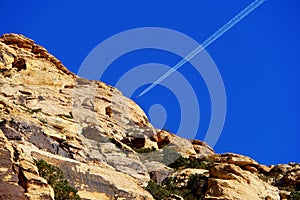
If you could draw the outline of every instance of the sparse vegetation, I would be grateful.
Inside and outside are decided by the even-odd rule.
[[[150,180],[148,183],[147,187],[145,189],[150,192],[152,196],[156,199],[160,199],[159,200],[169,197],[171,193],[170,192],[168,189],[154,182],[155,181]]]
[[[158,184],[151,180],[148,184],[148,185],[145,189],[150,192],[155,199],[159,199],[160,200],[168,197],[172,194],[174,194],[178,195],[182,197],[186,200],[195,200],[202,199],[207,189],[207,178],[199,174],[195,174],[190,176],[188,182],[185,186],[181,187],[177,184],[175,179],[171,177],[166,178],[163,182],[162,185]]]
[[[64,177],[62,172],[59,168],[54,166],[47,163],[43,160],[35,160],[35,163],[38,168],[39,173],[42,177],[46,179],[49,185],[54,189],[55,199],[58,200],[81,200],[80,196],[76,193],[78,192],[75,188],[71,187],[69,183]]]
[[[295,186],[292,185],[288,186],[279,186],[278,188],[281,190],[289,191],[291,192],[290,195],[291,200],[300,200],[300,195],[299,186],[300,184],[299,183]]]
[[[205,198],[204,197],[205,193],[208,189],[207,180],[208,182],[207,177],[203,176],[199,174],[194,174],[189,177],[189,180],[186,187],[190,189],[191,191],[190,193],[197,199]]]
[[[148,153],[156,151],[156,148],[154,147],[150,148],[133,148],[134,151],[138,153]]]
[[[300,183],[299,183],[295,185],[287,185],[282,182],[277,180],[278,181],[273,182],[272,185],[278,187],[278,189],[291,192],[290,195],[290,199],[293,200],[300,200]],[[258,177],[262,180],[266,182],[269,182],[270,179],[271,178],[266,175],[262,174],[258,174]]]
[[[291,200],[300,200],[300,191],[292,191],[291,194]]]
[[[208,159],[204,160],[200,160],[193,158],[186,158],[182,156],[181,156],[178,158],[172,163],[168,165],[170,167],[176,169],[194,168],[207,169],[215,163],[213,161]]]
[[[266,182],[268,182],[269,178],[269,177],[263,174],[258,174],[258,178]]]

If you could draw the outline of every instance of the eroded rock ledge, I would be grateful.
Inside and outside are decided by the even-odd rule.
[[[292,199],[290,190],[300,190],[300,165],[295,163],[273,166],[265,166],[246,156],[231,153],[217,154],[205,143],[197,140],[189,141],[163,130],[156,130],[149,122],[142,109],[131,100],[123,96],[121,92],[116,89],[101,82],[83,79],[70,72],[61,62],[32,40],[17,34],[6,34],[0,37],[0,193],[1,199],[54,199],[54,191],[44,178],[40,176],[37,168],[34,163],[34,159],[42,159],[51,164],[60,168],[72,186],[76,188],[83,199],[153,199],[155,195],[149,193],[145,188],[150,180],[159,187],[167,189],[167,184],[173,183],[173,187],[183,188],[190,187],[190,177],[198,177],[201,183],[195,190],[200,199],[273,199]],[[183,199],[179,194],[170,194],[164,199]],[[166,152],[177,157],[167,157]],[[177,165],[169,165],[177,159]]]

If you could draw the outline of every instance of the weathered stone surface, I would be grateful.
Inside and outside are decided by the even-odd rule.
[[[25,159],[30,159],[30,157],[21,157],[18,149],[14,150],[13,146],[7,139],[3,132],[0,129],[0,136],[1,148],[0,150],[1,154],[0,167],[1,165],[0,180],[1,189],[0,187],[1,200],[2,199],[54,199],[54,194],[53,190],[47,183],[45,179],[39,177],[37,169],[33,162]],[[19,160],[16,164],[14,160]]]
[[[49,185],[45,179],[39,176],[38,170],[31,157],[27,156],[23,154],[25,152],[18,146],[16,147],[15,148],[15,153],[18,157],[14,158],[18,160],[18,163],[16,163],[18,167],[19,176],[19,184],[24,188],[26,192],[25,194],[28,199],[33,200],[40,200],[47,199],[51,200],[54,199],[54,193],[53,188]],[[13,144],[17,144],[14,141]]]
[[[36,58],[42,58],[52,63],[60,70],[65,73],[69,75],[73,75],[67,68],[63,66],[61,62],[53,56],[47,52],[47,50],[39,45],[35,44],[34,45],[34,41],[19,34],[5,34],[0,37],[0,42],[7,45],[13,49],[17,51],[21,51],[24,50],[28,52],[29,53],[33,53]],[[20,53],[17,55],[23,55],[19,52],[16,53]],[[8,53],[12,53],[13,51],[11,52],[6,52]]]
[[[171,134],[169,132],[162,130],[158,132],[156,136],[157,143],[159,148],[165,147],[164,146],[169,144],[171,141]]]
[[[109,141],[111,137],[119,141],[128,136],[136,138],[131,132],[144,132],[146,136],[142,147],[153,147],[157,148],[157,144],[148,138],[156,133],[142,110],[134,103],[114,88],[103,83],[81,79],[71,73],[55,58],[42,47],[36,44],[31,40],[21,35],[7,34],[0,37],[0,70],[0,96],[1,100],[0,115],[1,121],[0,128],[16,147],[23,147],[19,154],[19,170],[25,190],[27,196],[33,199],[46,198],[46,190],[51,190],[43,179],[38,176],[36,169],[29,169],[29,162],[31,167],[33,158],[27,149],[34,149],[67,158],[71,158],[83,163],[90,162],[98,162],[110,165],[120,172],[113,170],[112,174],[117,173],[119,178],[127,173],[132,180],[131,187],[140,188],[131,190],[142,191],[149,200],[151,196],[138,185],[146,185],[150,178],[146,168],[132,149],[121,143],[117,146]],[[117,185],[123,184],[122,188],[114,185],[113,195],[126,193],[127,177],[113,183]],[[100,196],[99,191],[80,191],[92,199]],[[102,133],[108,141],[101,141],[96,137]],[[87,127],[99,127],[91,132],[86,134]],[[106,115],[108,105],[114,115]],[[91,182],[90,187],[94,187],[99,183],[86,179]],[[41,198],[33,192],[39,190]],[[26,161],[21,162],[21,157],[26,157]],[[135,193],[132,198],[142,196]],[[23,188],[17,185],[21,192]],[[72,179],[77,178],[73,174]],[[128,150],[132,153],[127,155]],[[111,187],[108,180],[107,185]],[[119,147],[127,147],[123,149]]]
[[[15,200],[26,200],[24,188],[18,185],[18,180],[19,182],[18,175],[14,171],[13,155],[14,151],[11,144],[10,143],[5,136],[1,130],[0,131],[0,157],[1,155],[0,164],[0,199]]]
[[[24,152],[24,155],[32,155],[36,159],[42,159],[51,164],[60,167],[64,174],[67,179],[70,180],[70,184],[77,188],[82,198],[95,199],[100,196],[106,196],[112,198],[117,196],[121,198],[122,197],[129,199],[153,199],[150,194],[138,185],[138,181],[130,176],[120,172],[118,172],[112,167],[106,164],[102,163],[82,163],[69,158],[66,158],[56,155],[40,150],[34,146],[29,143],[19,144],[20,149]],[[96,196],[90,196],[94,194]]]
[[[148,160],[145,164],[145,168],[146,167],[151,179],[158,183],[162,183],[163,180],[171,174],[174,170],[171,168],[170,168],[159,162],[152,161],[148,162]]]
[[[193,140],[192,142],[186,139],[179,137],[176,135],[163,130],[160,130],[156,135],[157,139],[157,143],[159,148],[164,148],[162,147],[166,146],[175,150],[180,153],[184,156],[188,157],[189,156],[196,156],[200,157],[207,156],[213,153],[213,152],[210,147],[208,147],[205,143],[201,143],[201,145],[198,141],[197,148],[196,146],[198,152],[196,154],[195,146],[197,145],[193,145]]]
[[[210,158],[216,162],[225,162],[230,164],[234,164],[240,166],[248,166],[246,165],[254,166],[258,166],[258,163],[254,160],[246,156],[241,155],[232,153],[227,153],[223,154],[215,154],[210,156]]]
[[[204,142],[199,140],[192,140],[191,142],[196,153],[200,155],[201,156],[210,154],[214,154],[214,150]]]
[[[269,172],[269,177],[272,177],[273,179],[274,185],[278,186],[282,186],[286,187],[287,186],[291,186],[300,185],[300,164],[292,163],[288,163],[290,164],[280,164],[273,167],[271,169]]]
[[[279,192],[278,188],[270,185],[258,178],[257,175],[253,174],[249,171],[243,170],[238,166],[233,164],[224,163],[220,163],[215,165],[209,169],[210,177],[208,180],[208,190],[206,194],[206,199],[218,199],[216,198],[224,199],[243,199],[256,200],[265,199],[278,200],[280,199]]]
[[[43,159],[53,165],[59,167],[72,186],[79,190],[79,195],[84,199],[154,199],[144,188],[151,177],[156,183],[162,183],[165,178],[174,177],[180,187],[185,187],[191,175],[199,174],[205,178],[205,186],[208,179],[208,188],[201,190],[201,195],[208,199],[280,199],[289,199],[291,193],[270,185],[272,184],[283,189],[287,186],[294,188],[299,187],[300,181],[299,164],[293,163],[268,167],[260,164],[249,157],[231,153],[217,154],[204,142],[197,140],[188,140],[163,130],[157,130],[152,126],[141,108],[115,88],[99,81],[92,81],[81,78],[68,71],[61,62],[32,40],[17,34],[6,34],[0,37],[0,195],[0,199],[54,199],[54,192],[44,178],[40,177],[38,170],[34,163],[34,159]],[[174,170],[167,166],[180,156],[206,161],[208,169],[186,169]],[[166,163],[165,152],[173,153],[177,155]],[[182,199],[179,195],[172,194],[166,199]]]

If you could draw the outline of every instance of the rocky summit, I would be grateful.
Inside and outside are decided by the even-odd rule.
[[[116,199],[120,200],[131,199],[149,200],[154,199],[176,200],[187,199],[230,200],[263,200],[300,199],[300,164],[293,163],[270,166],[262,165],[249,157],[232,153],[216,154],[208,145],[201,141],[181,138],[167,131],[155,129],[148,120],[141,108],[115,88],[102,82],[80,78],[71,72],[44,48],[20,34],[4,34],[0,39],[0,196],[2,200],[49,199],[84,199],[97,200]]]

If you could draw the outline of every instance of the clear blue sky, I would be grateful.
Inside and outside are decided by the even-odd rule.
[[[269,0],[206,49],[217,65],[225,85],[227,97],[227,115],[225,125],[221,136],[215,147],[216,152],[235,152],[250,156],[262,163],[269,164],[293,162],[300,162],[299,140],[300,136],[300,38],[300,11],[300,2],[296,0]],[[98,1],[5,1],[1,3],[1,19],[0,34],[13,32],[23,34],[45,47],[66,65],[68,69],[76,73],[83,60],[92,49],[102,41],[115,34],[129,29],[148,26],[169,28],[184,33],[200,43],[217,29],[251,2],[250,0],[229,1],[221,0],[198,1],[200,0],[182,1],[155,0],[149,1]],[[112,72],[119,73],[118,67],[153,62],[164,63],[171,66],[176,64],[177,57],[169,53],[152,50],[132,53],[115,61]],[[197,86],[204,100],[201,114],[203,121],[196,138],[202,139],[210,118],[209,98],[204,84]],[[169,106],[172,101],[172,94],[158,87],[146,96],[136,100],[146,111],[157,95],[167,95],[163,99]],[[170,107],[175,117],[168,119],[166,127],[172,131],[176,131],[178,122],[176,115],[176,106]],[[105,81],[113,84],[117,75],[113,76],[108,75]],[[188,75],[192,73],[188,67],[181,72]]]

